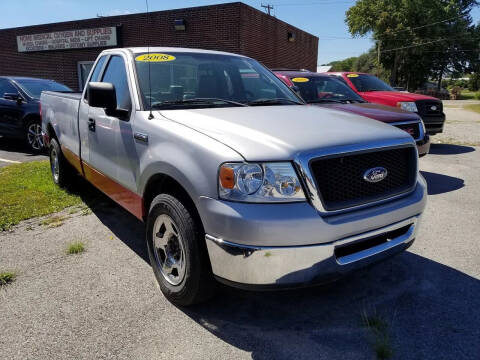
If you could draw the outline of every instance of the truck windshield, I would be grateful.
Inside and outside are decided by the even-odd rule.
[[[51,80],[31,79],[15,79],[15,81],[22,89],[25,92],[31,97],[35,99],[39,99],[42,91],[51,91],[68,92],[72,92],[72,89],[64,85]]]
[[[283,82],[256,61],[248,58],[228,55],[205,53],[170,52],[163,54],[153,53],[135,55],[135,62],[139,86],[142,98],[146,108],[151,104],[152,108],[193,108],[237,106],[248,105],[252,106],[265,105],[294,105],[303,103]]]
[[[329,76],[305,76],[300,78],[294,77],[290,79],[299,89],[301,97],[308,103],[333,102],[365,102],[363,99],[345,84],[339,80]]]
[[[373,75],[365,74],[348,74],[347,76],[354,85],[358,92],[378,91],[396,91],[392,87],[380,79]]]

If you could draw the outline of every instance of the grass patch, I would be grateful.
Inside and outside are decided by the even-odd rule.
[[[23,220],[35,217],[42,216],[62,210],[67,207],[80,204],[83,201],[77,196],[69,193],[55,185],[51,178],[49,161],[39,161],[7,166],[0,169],[0,231],[4,231]]]
[[[85,250],[85,246],[83,242],[78,241],[76,242],[70,243],[67,248],[67,254],[71,255],[74,254],[79,254],[84,252]]]
[[[373,343],[373,347],[375,351],[377,358],[381,360],[390,359],[393,355],[393,349],[388,332],[388,322],[382,317],[376,314],[375,311],[373,315],[369,315],[365,310],[362,313],[362,321],[364,326],[370,330],[374,338]]]
[[[464,106],[464,109],[472,111],[479,113],[480,113],[480,104],[469,104]]]
[[[15,280],[16,276],[17,275],[13,272],[0,272],[0,287],[8,284],[13,282]]]
[[[45,219],[40,223],[46,227],[53,228],[62,226],[65,220],[69,218],[67,216],[63,216],[55,215],[57,216],[52,216]]]
[[[480,92],[474,92],[466,90],[463,90],[460,96],[461,100],[472,100],[479,99],[480,93]]]

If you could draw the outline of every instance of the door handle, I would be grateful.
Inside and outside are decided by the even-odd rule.
[[[148,135],[143,133],[135,132],[134,135],[134,139],[138,141],[145,142],[143,143],[148,143]]]
[[[95,132],[96,129],[95,124],[95,120],[91,118],[89,118],[88,121],[88,129],[93,132]]]

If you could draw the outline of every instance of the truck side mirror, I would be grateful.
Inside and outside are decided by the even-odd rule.
[[[18,105],[21,105],[22,103],[22,97],[17,93],[4,93],[3,97],[4,99],[16,101]]]
[[[89,106],[94,107],[104,108],[106,111],[106,113],[112,113],[116,110],[117,106],[117,101],[116,96],[115,87],[112,83],[100,82],[90,82],[87,89],[88,93],[88,102]]]

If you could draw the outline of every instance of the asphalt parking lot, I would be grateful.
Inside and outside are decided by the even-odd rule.
[[[0,137],[0,167],[8,166],[9,165],[29,161],[34,161],[46,158],[46,154],[35,154],[26,152],[25,146],[21,140],[15,139],[9,139]]]
[[[65,218],[62,227],[41,226],[41,218],[25,221],[9,232],[0,233],[0,268],[15,269],[18,274],[16,281],[0,290],[0,358],[11,359],[268,359],[375,359],[372,333],[362,325],[362,312],[384,319],[395,359],[476,359],[480,358],[480,177],[480,146],[472,145],[479,142],[480,114],[468,119],[468,134],[458,134],[455,121],[448,124],[444,136],[455,134],[450,144],[433,144],[429,155],[419,161],[421,170],[429,185],[429,201],[418,238],[410,249],[391,260],[361,271],[332,284],[316,288],[282,292],[255,293],[220,287],[217,297],[208,303],[186,309],[177,308],[166,301],[159,290],[148,262],[144,241],[143,224],[105,198],[88,213],[66,210],[61,213]],[[65,255],[66,244],[78,239],[86,243],[87,251],[80,255]],[[469,146],[461,136],[468,137]],[[460,121],[465,118],[457,112]]]

